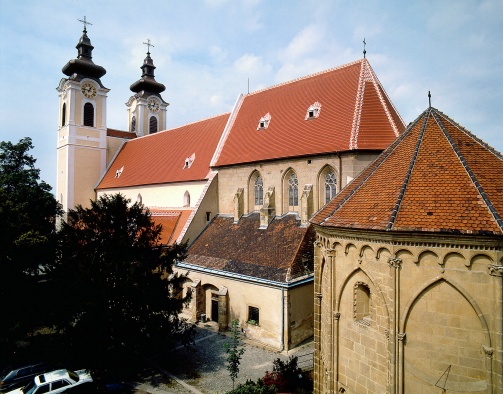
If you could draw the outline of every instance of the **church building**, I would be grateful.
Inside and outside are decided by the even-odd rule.
[[[503,299],[502,295],[503,251],[503,156],[437,109],[429,107],[384,152],[338,195],[313,216],[311,221],[316,232],[315,251],[315,393],[435,393],[503,393]]]
[[[255,92],[240,95],[229,112],[166,131],[169,105],[161,95],[166,87],[155,80],[155,66],[149,50],[142,66],[141,78],[130,86],[133,94],[127,102],[127,131],[106,128],[106,101],[109,91],[101,81],[106,71],[91,60],[93,47],[85,29],[77,46],[78,56],[63,68],[64,77],[59,84],[60,106],[57,195],[65,210],[84,205],[103,194],[121,193],[133,201],[141,201],[150,211],[155,222],[163,224],[162,244],[188,242],[187,257],[176,265],[177,272],[188,276],[184,288],[192,290],[192,301],[186,312],[194,321],[213,320],[224,330],[237,318],[247,337],[278,350],[288,350],[313,335],[314,253],[314,231],[309,222],[310,217],[331,200],[403,132],[405,126],[366,58],[344,65]]]

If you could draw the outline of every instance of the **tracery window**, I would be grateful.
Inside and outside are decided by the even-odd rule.
[[[297,207],[298,205],[298,180],[295,173],[291,173],[290,178],[289,177],[288,182],[289,205],[291,207]]]
[[[255,185],[254,189],[255,193],[255,205],[263,205],[263,185],[262,178],[259,176],[258,175],[255,181]]]
[[[337,181],[335,175],[331,170],[330,172],[326,174],[325,179],[325,203],[328,203],[330,200],[334,198],[337,192]]]

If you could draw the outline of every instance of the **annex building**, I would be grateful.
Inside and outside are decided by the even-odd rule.
[[[503,252],[503,156],[437,109],[429,107],[371,164],[346,188],[314,215],[311,221],[316,231],[315,252],[315,393],[436,393],[503,393],[503,300],[502,296]]]
[[[142,202],[150,211],[154,220],[163,225],[162,244],[188,242],[188,255],[177,267],[177,272],[188,275],[184,291],[190,288],[193,295],[187,314],[194,320],[208,319],[218,322],[220,329],[226,329],[235,318],[247,336],[275,349],[289,349],[313,335],[314,253],[314,233],[309,218],[335,196],[405,130],[404,124],[365,57],[354,62],[255,92],[240,95],[229,112],[166,131],[168,104],[163,97],[165,86],[155,80],[155,67],[149,51],[141,68],[141,78],[131,85],[132,96],[127,101],[126,131],[107,128],[107,97],[109,93],[102,80],[107,71],[93,62],[91,42],[85,28],[77,46],[77,58],[69,61],[63,68],[64,77],[59,84],[58,170],[56,195],[66,211],[106,193],[121,193],[132,200]]]

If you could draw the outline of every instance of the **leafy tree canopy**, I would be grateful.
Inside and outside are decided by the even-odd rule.
[[[181,287],[185,277],[172,274],[175,260],[182,259],[187,245],[175,245],[171,247],[162,247],[158,243],[160,238],[161,226],[154,223],[148,210],[140,203],[133,204],[121,194],[100,196],[88,209],[81,206],[69,211],[67,221],[62,223],[58,257],[58,266],[53,276],[60,285],[63,304],[59,314],[63,319],[62,324],[73,328],[87,337],[100,340],[99,344],[106,343],[108,347],[120,344],[129,346],[170,345],[174,339],[186,337],[191,330],[187,322],[177,316],[191,295],[182,298]]]
[[[2,275],[8,275],[11,279],[24,273],[37,270],[40,265],[51,261],[52,257],[53,246],[50,241],[54,240],[56,215],[60,212],[60,207],[51,192],[51,187],[43,181],[39,181],[40,170],[34,167],[36,160],[27,152],[34,147],[30,138],[23,138],[16,145],[9,142],[0,142],[0,248],[2,252],[0,256],[0,268]]]
[[[0,275],[3,279],[0,288],[0,297],[3,307],[0,323],[0,343],[3,345],[14,342],[12,338],[31,328],[27,325],[32,325],[34,320],[32,314],[37,308],[33,300],[35,288],[40,278],[36,274],[39,269],[53,262],[56,233],[55,228],[55,220],[61,209],[51,192],[51,187],[46,183],[39,180],[39,169],[35,168],[36,159],[27,152],[34,147],[30,138],[23,138],[16,144],[9,142],[0,142]]]

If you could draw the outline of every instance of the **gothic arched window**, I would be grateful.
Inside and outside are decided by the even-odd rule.
[[[288,181],[289,208],[290,206],[293,211],[298,205],[298,180],[295,173],[292,173],[289,178]]]
[[[152,134],[157,132],[158,130],[158,124],[157,119],[155,116],[151,116],[149,120],[149,134]]]
[[[325,179],[325,203],[327,203],[333,198],[334,198],[337,192],[337,181],[334,173],[330,171],[330,172],[326,174]]]
[[[94,127],[94,108],[92,104],[88,102],[89,103],[85,103],[84,108],[84,115],[83,113],[84,123],[83,121],[84,126]]]
[[[131,126],[130,131],[132,132],[136,132],[136,117],[134,116],[132,116],[131,122]]]
[[[258,175],[255,181],[255,185],[254,189],[255,193],[255,205],[263,205],[263,185],[262,178],[259,176]]]
[[[61,125],[62,127],[66,125],[66,103],[63,103],[62,110],[62,114]]]
[[[183,206],[185,207],[189,207],[190,205],[190,193],[187,191],[185,191],[183,199]]]

